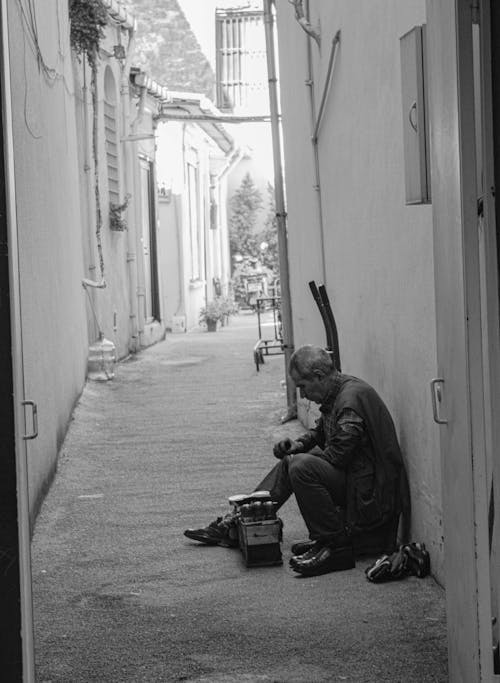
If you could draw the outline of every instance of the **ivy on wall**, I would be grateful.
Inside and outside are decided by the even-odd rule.
[[[127,230],[127,223],[122,214],[128,207],[131,196],[130,194],[127,194],[122,204],[110,203],[110,229],[116,231],[122,231]]]
[[[70,36],[71,47],[79,58],[86,58],[91,71],[91,86],[93,120],[92,125],[92,148],[94,164],[94,173],[96,212],[96,237],[101,276],[104,280],[104,263],[101,234],[102,224],[101,202],[99,186],[98,157],[97,78],[97,70],[100,42],[104,35],[103,29],[107,25],[108,15],[102,0],[69,0]]]
[[[77,55],[86,55],[90,66],[96,65],[100,42],[104,35],[103,29],[107,23],[107,11],[101,0],[69,0],[69,7],[70,29],[70,39],[71,45]]]

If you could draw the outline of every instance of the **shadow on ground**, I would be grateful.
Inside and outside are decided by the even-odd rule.
[[[250,491],[273,463],[272,445],[278,437],[301,430],[296,421],[282,426],[279,420],[285,409],[283,356],[268,359],[257,374],[252,355],[257,329],[254,315],[242,315],[215,334],[200,332],[173,336],[119,365],[113,382],[86,384],[61,453],[57,476],[37,521],[33,544],[33,576],[38,683],[101,683],[181,681],[220,683],[270,681],[277,683],[333,681],[422,683],[447,680],[444,596],[432,579],[409,578],[387,585],[371,585],[364,577],[368,559],[352,570],[304,580],[288,568],[291,541],[307,536],[294,500],[281,510],[284,523],[283,566],[247,570],[238,550],[198,546],[181,535],[185,527],[205,524],[228,510],[227,495]]]

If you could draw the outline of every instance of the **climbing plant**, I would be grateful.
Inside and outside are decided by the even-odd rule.
[[[96,237],[101,276],[104,280],[104,264],[101,235],[102,223],[101,202],[100,198],[98,164],[98,152],[97,87],[97,70],[100,42],[104,35],[103,28],[107,25],[108,15],[102,0],[69,0],[70,36],[71,47],[80,59],[86,58],[91,71],[91,81],[90,85],[92,100],[92,146],[94,166],[96,213]]]
[[[107,11],[102,0],[69,0],[70,36],[71,46],[78,56],[86,55],[90,65],[96,64],[100,41],[104,36],[103,28],[107,25]]]
[[[110,213],[109,217],[110,223],[110,229],[114,231],[122,231],[127,230],[127,223],[125,219],[122,214],[128,207],[131,196],[130,194],[127,194],[122,204],[110,203]]]

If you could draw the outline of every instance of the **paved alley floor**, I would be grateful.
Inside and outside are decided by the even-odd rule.
[[[283,567],[245,568],[239,550],[200,546],[182,536],[185,527],[205,525],[228,510],[227,495],[250,492],[274,462],[271,445],[278,439],[301,430],[297,420],[281,426],[279,417],[286,412],[283,356],[269,358],[257,374],[251,353],[258,334],[255,315],[241,314],[216,333],[197,332],[167,336],[166,340],[119,364],[113,382],[86,384],[62,448],[57,475],[37,520],[33,542],[33,578],[37,679],[38,683],[153,683],[183,681],[202,683],[351,681],[361,683],[447,681],[444,593],[431,578],[411,578],[385,585],[370,584],[363,573],[370,560],[358,562],[354,570],[303,579],[288,568],[291,542],[308,536],[293,499],[280,511],[284,522]]]

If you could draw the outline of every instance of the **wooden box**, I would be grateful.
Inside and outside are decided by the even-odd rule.
[[[241,550],[247,567],[279,565],[283,562],[281,553],[282,529],[283,524],[279,518],[252,522],[245,522],[240,518],[237,523],[238,529],[239,546]]]

